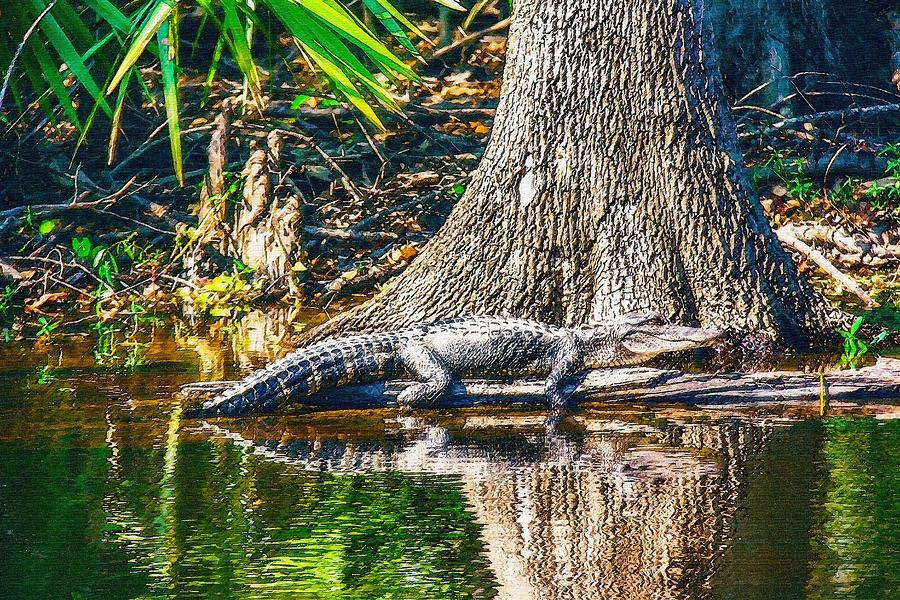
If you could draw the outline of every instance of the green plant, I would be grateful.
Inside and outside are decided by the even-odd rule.
[[[35,335],[38,337],[45,337],[49,340],[52,336],[53,332],[60,324],[60,320],[48,320],[45,316],[40,316],[37,320],[38,324],[41,326]]]
[[[77,257],[95,269],[97,276],[108,289],[112,289],[113,284],[115,279],[115,275],[119,273],[119,267],[112,249],[102,244],[92,244],[89,238],[85,236],[80,238],[73,238],[72,243],[73,249]],[[123,248],[130,248],[127,245]]]
[[[0,291],[0,322],[4,321],[7,317],[9,312],[13,305],[13,298],[17,289],[9,285],[5,285],[4,289]]]
[[[10,68],[18,41],[27,38],[27,50],[21,54],[21,66],[43,109],[54,119],[56,107],[47,101],[52,94],[70,122],[81,132],[80,145],[99,109],[111,120],[109,159],[114,157],[128,84],[136,81],[151,104],[157,103],[137,68],[137,61],[146,51],[154,55],[159,64],[173,163],[178,180],[183,186],[179,94],[181,24],[199,14],[196,40],[208,24],[216,30],[217,40],[206,74],[207,93],[224,51],[228,52],[242,75],[245,94],[260,108],[263,103],[263,85],[253,48],[256,37],[267,43],[256,54],[284,54],[280,28],[288,34],[291,46],[302,54],[298,64],[315,65],[337,96],[357,108],[367,119],[381,126],[370,101],[395,112],[401,111],[395,99],[375,73],[418,80],[418,76],[339,0],[196,0],[139,0],[114,4],[107,0],[57,0],[51,11],[44,13],[51,0],[4,3],[3,14],[6,36],[0,43],[0,72]],[[389,0],[362,0],[387,31],[410,53],[422,60],[406,32],[428,40]],[[94,102],[92,111],[85,121],[76,110],[71,95],[75,89],[83,89]],[[19,81],[11,81],[10,90],[20,112],[28,103]],[[454,0],[434,0],[455,10],[466,10]],[[28,38],[26,34],[42,14],[39,25]],[[115,91],[116,97],[112,107],[105,97]]]
[[[878,154],[878,156],[887,156],[888,159],[885,170],[885,174],[889,177],[896,179],[900,179],[900,144],[888,143]]]
[[[54,381],[56,377],[53,372],[53,367],[50,365],[43,365],[45,366],[35,368],[36,381],[37,385],[45,385]]]
[[[813,182],[803,175],[797,175],[786,181],[788,196],[807,203],[815,199],[816,193]]]
[[[96,364],[103,367],[116,368],[122,367],[133,372],[137,367],[147,363],[146,353],[149,343],[139,341],[138,336],[141,324],[148,323],[154,326],[159,322],[158,317],[150,312],[141,304],[132,299],[127,315],[131,323],[130,331],[126,332],[124,324],[121,320],[104,321],[99,319],[93,326],[98,335],[93,354]],[[96,308],[99,317],[101,312],[99,299]],[[121,351],[124,346],[128,349],[123,358]]]
[[[848,177],[835,186],[828,194],[829,200],[835,204],[847,207],[853,207],[854,203],[853,193],[859,185],[860,181],[858,178]]]
[[[861,316],[854,321],[849,331],[838,329],[836,330],[844,339],[843,353],[840,360],[840,364],[845,367],[856,368],[861,358],[871,350],[872,346],[883,340],[888,335],[886,331],[879,334],[868,343],[858,337],[858,333],[861,326],[865,320],[865,317]]]
[[[788,158],[783,151],[775,150],[772,154],[764,163],[752,169],[750,177],[754,185],[758,185],[761,179],[765,177],[765,171],[771,171],[783,184],[789,197],[808,203],[815,199],[818,192],[815,185],[806,172],[803,160],[798,158]]]

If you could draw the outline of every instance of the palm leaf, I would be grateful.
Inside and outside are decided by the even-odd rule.
[[[408,37],[395,16],[387,7],[382,5],[382,0],[363,0],[364,3],[394,38],[408,51],[423,63],[426,62]],[[407,21],[409,29],[416,31],[419,35],[423,35],[412,24]],[[395,9],[393,10],[403,19],[402,15]],[[384,3],[393,8],[388,1]]]
[[[338,65],[325,54],[311,44],[308,44],[298,38],[298,42],[328,77],[335,90],[349,101],[370,121],[383,130],[383,125],[378,117],[347,76],[342,68]]]
[[[171,30],[170,20],[165,20],[157,30],[157,41],[159,45],[159,54],[166,111],[168,120],[168,130],[170,138],[170,144],[175,174],[180,186],[184,185],[182,152],[180,135],[178,90],[175,61],[176,57],[174,45],[171,44],[170,35]]]
[[[105,102],[103,95],[78,51],[59,25],[51,11],[41,22],[39,29],[45,35],[56,52],[76,78],[101,106],[105,113],[111,117],[112,113],[110,108]],[[31,5],[40,13],[46,6],[39,0],[32,0]]]
[[[44,43],[30,43],[29,47],[38,63],[42,74],[52,92],[57,98],[60,105],[73,124],[81,131],[82,127],[81,122],[73,106],[68,90],[65,86],[56,62],[52,59]],[[40,42],[39,33],[35,32],[31,39],[35,42]]]
[[[258,71],[249,46],[247,32],[244,24],[239,17],[234,0],[221,0],[225,15],[224,25],[230,44],[233,56],[241,72],[247,80],[251,94],[258,105],[262,106],[261,93],[261,85]]]
[[[432,0],[435,2],[448,8],[462,12],[467,11],[465,7],[454,0]]]
[[[128,34],[132,28],[132,21],[107,0],[84,0],[84,3],[96,13],[104,22],[108,24],[120,33]]]
[[[174,11],[174,5],[164,0],[157,0],[135,35],[132,43],[105,93],[110,94],[143,52],[150,40],[168,19]]]
[[[119,87],[117,101],[115,105],[111,126],[107,157],[107,164],[111,165],[114,161],[120,130],[121,132],[121,117],[124,105],[124,101],[127,96],[127,90],[130,79],[134,73],[136,75],[136,71],[133,67],[126,75],[122,83]]]
[[[462,27],[465,31],[468,29],[473,21],[477,16],[483,9],[491,0],[478,0],[473,6],[470,10],[468,14],[463,22]]]

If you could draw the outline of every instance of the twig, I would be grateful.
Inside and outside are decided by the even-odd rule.
[[[414,206],[420,203],[426,203],[439,197],[445,193],[445,190],[438,190],[421,197],[417,197],[403,203],[386,208],[379,212],[363,219],[356,223],[350,229],[356,232],[365,231],[376,225],[381,223],[390,214],[394,212],[401,212]],[[459,181],[464,181],[468,178],[463,178]]]
[[[504,29],[511,24],[512,18],[508,17],[483,30],[473,33],[435,51],[431,56],[432,59],[438,58],[443,55],[453,51],[460,47],[467,45],[476,41],[487,35]]]
[[[358,117],[354,117],[355,120],[359,128],[362,132],[368,144],[378,158],[381,162],[378,175],[372,185],[373,190],[378,188],[380,183],[383,178],[388,165],[388,161],[380,150],[371,136]]]
[[[109,176],[114,177],[123,167],[139,157],[148,150],[168,140],[164,137],[151,141],[147,140],[134,152],[109,171]],[[212,129],[213,125],[209,124],[191,128],[181,131],[182,137],[195,133]],[[167,119],[155,130],[158,131],[167,124]],[[150,135],[155,135],[156,131]]]
[[[46,257],[34,256],[9,256],[8,259],[16,261],[27,261],[47,263],[64,267],[76,268],[82,271],[98,283],[108,287],[114,296],[118,295],[107,282],[105,282],[97,277],[94,273],[82,265],[76,262],[62,262],[62,260],[57,261]]]
[[[850,144],[844,143],[835,153],[829,161],[826,167],[823,177],[823,184],[822,182],[823,189],[827,189],[827,181],[830,170],[836,160],[841,153],[849,147]]]
[[[861,108],[851,108],[835,110],[811,114],[784,120],[774,123],[770,127],[763,130],[764,132],[769,133],[781,129],[790,128],[803,123],[815,123],[825,120],[845,120],[852,117],[864,118],[878,116],[895,112],[900,112],[900,103],[887,104]]]
[[[198,285],[183,278],[177,276],[169,275],[165,273],[158,273],[157,276],[158,277],[170,280],[187,286],[195,290],[199,290],[200,288]]]
[[[0,220],[19,217],[30,208],[33,214],[39,214],[43,216],[73,210],[87,210],[96,209],[100,204],[109,203],[109,197],[95,201],[85,202],[70,202],[55,204],[33,205],[24,205],[5,210],[0,212]]]
[[[347,191],[357,203],[365,204],[365,197],[353,183],[351,179],[335,160],[322,148],[317,144],[313,138],[298,132],[279,127],[278,131],[284,134],[301,140],[311,145],[322,157],[329,167],[336,171],[340,175],[342,184]]]
[[[306,236],[325,238],[340,239],[358,241],[375,241],[394,240],[398,239],[398,235],[391,232],[381,232],[357,231],[354,229],[347,229],[329,228],[307,225],[303,226],[303,232]]]
[[[50,11],[56,4],[58,0],[52,0],[40,14],[25,33],[22,40],[13,56],[4,78],[2,89],[0,89],[0,108],[2,108],[14,68],[18,59],[28,40],[34,32],[41,21]]]
[[[7,263],[0,259],[0,275],[11,278],[15,280],[21,280],[23,277],[21,273],[16,269]]]

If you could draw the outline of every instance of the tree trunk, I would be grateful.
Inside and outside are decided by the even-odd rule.
[[[675,321],[765,331],[796,346],[823,325],[824,303],[801,280],[776,239],[744,176],[733,121],[724,99],[702,0],[627,1],[623,0],[516,1],[502,95],[490,143],[470,185],[446,223],[413,264],[370,301],[332,320],[306,339],[352,330],[380,329],[457,315],[489,313],[530,317],[567,326],[638,309],[655,309]]]

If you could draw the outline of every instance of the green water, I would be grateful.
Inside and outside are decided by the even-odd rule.
[[[856,417],[794,423],[757,415],[720,417],[672,408],[620,406],[575,414],[562,436],[548,440],[540,430],[540,414],[533,408],[437,411],[403,423],[390,410],[338,411],[207,423],[183,418],[185,408],[172,392],[203,373],[195,351],[166,341],[136,373],[99,369],[78,344],[40,351],[7,345],[0,355],[0,598],[349,598],[717,598],[900,599],[900,421]]]

